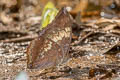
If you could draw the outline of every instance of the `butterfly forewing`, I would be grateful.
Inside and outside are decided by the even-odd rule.
[[[71,28],[72,24],[72,20],[70,15],[69,14],[64,7],[58,14],[55,19],[52,23],[48,25],[47,30],[45,32],[45,37],[46,37],[55,42],[62,47],[64,52],[63,54],[65,57],[66,54],[66,52],[67,54],[69,50],[69,46],[71,42],[72,29]]]

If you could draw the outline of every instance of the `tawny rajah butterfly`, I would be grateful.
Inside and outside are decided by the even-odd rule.
[[[48,26],[41,31],[38,38],[34,39],[30,44],[27,49],[27,64],[28,68],[35,68],[44,69],[53,67],[58,65],[62,63],[67,60],[69,56],[68,53],[69,55],[69,50],[71,41],[72,33],[72,29],[71,29],[73,21],[72,18],[65,8],[62,8],[59,12],[55,18],[52,22],[53,23],[48,24]]]

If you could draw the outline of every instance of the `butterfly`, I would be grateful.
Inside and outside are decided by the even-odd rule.
[[[65,7],[61,9],[58,13],[53,21],[49,24],[40,32],[39,37],[35,38],[30,44],[27,49],[27,67],[31,69],[45,69],[60,65],[61,64],[68,60],[69,56],[69,52],[71,40],[72,34],[72,29],[71,29],[73,21],[71,16],[67,11]]]

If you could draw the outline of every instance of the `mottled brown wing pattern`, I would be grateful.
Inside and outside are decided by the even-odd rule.
[[[46,28],[41,31],[39,37],[32,41],[30,45],[28,46],[27,53],[27,63],[29,68],[38,68],[42,69],[44,68],[48,68],[58,65],[67,60],[68,56],[68,54],[70,46],[71,39],[72,33],[71,27],[72,25],[72,19],[68,12],[67,12],[65,8],[64,8],[60,10],[55,19],[54,21],[53,19],[53,22],[49,24]]]
[[[28,53],[28,57],[27,57],[29,61],[28,62],[28,67],[31,68],[40,68],[41,69],[50,67],[59,65],[56,63],[60,63],[63,57],[62,52],[63,54],[62,50],[63,51],[61,47],[54,42],[48,39],[44,39],[42,40],[39,38],[38,38],[33,41],[31,42],[29,49],[32,51],[27,50],[30,51]],[[34,46],[35,47],[31,46],[32,45],[34,45]],[[38,44],[36,45],[33,44]],[[34,51],[35,50],[37,51]]]

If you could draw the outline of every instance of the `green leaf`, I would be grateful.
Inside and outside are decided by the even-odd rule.
[[[47,26],[48,24],[52,22],[52,19],[53,21],[56,15],[57,15],[58,11],[52,2],[48,2],[45,6],[43,10],[42,17],[42,26],[40,27],[40,31],[41,30]]]

